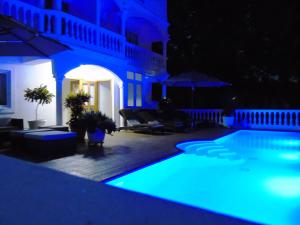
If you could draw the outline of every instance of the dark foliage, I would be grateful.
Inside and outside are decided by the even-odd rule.
[[[216,76],[225,81],[231,82],[240,98],[245,100],[245,108],[255,104],[259,107],[300,107],[300,102],[295,96],[300,86],[300,63],[300,34],[298,30],[300,26],[300,2],[295,0],[287,1],[270,1],[248,0],[243,1],[187,0],[185,1],[169,1],[170,40],[168,51],[168,70],[172,75],[193,69]],[[273,98],[272,102],[269,98]]]
[[[80,92],[76,94],[71,94],[67,96],[64,103],[65,107],[70,109],[71,113],[70,120],[66,123],[72,126],[76,125],[81,126],[82,124],[82,122],[80,122],[82,118],[82,115],[84,111],[84,104],[88,102],[90,98],[90,95],[86,93],[82,92]]]
[[[115,122],[104,114],[100,112],[95,112],[91,111],[93,112],[85,112],[83,115],[83,120],[85,123],[87,130],[87,131],[92,133],[96,131],[97,128],[108,134],[111,134],[116,131],[116,126]]]

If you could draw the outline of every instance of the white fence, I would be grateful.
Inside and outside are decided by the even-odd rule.
[[[272,109],[236,109],[234,115],[234,127],[242,129],[264,129],[287,130],[300,130],[300,110],[288,110]],[[199,122],[206,121],[213,122],[217,124],[222,124],[223,122],[222,115],[224,110],[218,109],[186,109],[182,111],[185,111],[190,115],[194,122]]]
[[[223,122],[222,116],[223,110],[221,109],[184,109],[183,111],[187,113],[192,119],[194,123],[202,122],[205,121],[212,122],[218,124],[222,124]]]

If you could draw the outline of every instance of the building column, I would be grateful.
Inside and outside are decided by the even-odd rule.
[[[44,8],[45,6],[45,0],[38,0],[38,5],[40,8]]]
[[[125,9],[122,14],[121,17],[121,34],[123,38],[124,41],[122,47],[122,52],[125,58],[126,54],[126,28],[127,16],[128,14],[126,9]]]
[[[62,116],[63,110],[63,101],[62,97],[63,93],[63,78],[59,77],[54,78],[56,79],[56,124],[58,125],[62,125],[63,121],[63,114]]]
[[[97,0],[96,5],[96,24],[99,28],[101,25],[101,14],[102,4],[102,0]]]
[[[62,0],[54,0],[54,2],[53,9],[59,11],[63,10],[62,9]]]
[[[168,42],[169,41],[165,40],[163,42],[163,55],[166,60],[167,57],[167,46]]]
[[[125,37],[126,35],[126,26],[127,18],[128,14],[126,10],[124,11],[123,12],[121,16],[121,22],[122,20],[121,27],[121,35]]]

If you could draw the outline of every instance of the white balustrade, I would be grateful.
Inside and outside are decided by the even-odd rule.
[[[159,70],[165,69],[165,61],[163,56],[157,53],[155,53],[151,51],[129,43],[126,43],[125,52],[125,56],[128,58],[130,63],[133,64],[141,66],[145,68],[150,71],[154,71],[163,72]]]
[[[264,109],[236,109],[234,115],[234,127],[242,129],[264,129],[287,130],[300,130],[300,110],[296,110]],[[184,111],[190,115],[194,122],[198,122],[205,121],[214,122],[218,124],[223,124],[222,116],[223,110],[221,109],[184,109]]]
[[[89,48],[95,51],[99,51],[111,55],[119,57],[126,57],[131,64],[143,66],[149,70],[157,72],[165,69],[165,61],[164,57],[149,50],[127,43],[125,37],[104,28],[71,15],[60,11],[39,8],[29,4],[16,0],[0,0],[0,13],[12,17],[20,22],[53,38],[64,42]]]
[[[210,122],[218,124],[222,124],[223,122],[222,116],[223,110],[221,109],[183,109],[182,111],[186,112],[191,118],[192,119],[194,123],[205,122]]]
[[[300,130],[300,110],[281,110],[275,109],[277,110],[263,109],[236,109],[235,112],[235,126],[239,128],[256,129],[268,129],[289,130]]]

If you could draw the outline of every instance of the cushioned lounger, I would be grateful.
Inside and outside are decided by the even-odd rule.
[[[10,131],[10,135],[12,146],[13,148],[24,147],[25,140],[24,136],[29,133],[40,132],[51,131],[51,129],[28,129],[26,130],[16,130]]]
[[[27,149],[36,153],[37,154],[44,156],[65,155],[74,154],[76,151],[76,134],[75,132],[53,131],[44,131],[40,132],[35,132],[25,133],[24,137],[26,141],[26,145]]]

